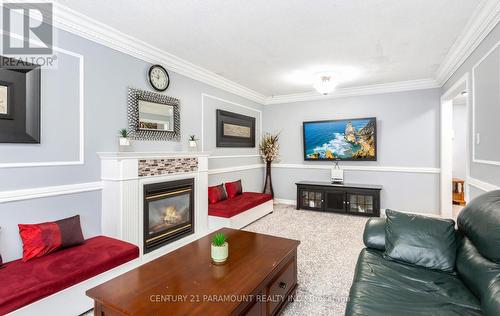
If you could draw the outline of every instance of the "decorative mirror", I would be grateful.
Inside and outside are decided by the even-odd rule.
[[[128,113],[129,129],[133,138],[140,140],[161,140],[180,141],[180,103],[178,99],[157,93],[137,89],[129,88],[128,93]]]

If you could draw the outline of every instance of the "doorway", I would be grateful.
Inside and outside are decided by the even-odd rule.
[[[463,206],[458,204],[464,204],[468,198],[469,160],[469,134],[470,116],[469,105],[470,95],[468,73],[460,79],[449,89],[445,93],[441,98],[441,175],[440,179],[441,199],[441,216],[448,218],[456,217]]]

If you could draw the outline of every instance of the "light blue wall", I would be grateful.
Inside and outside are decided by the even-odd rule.
[[[500,161],[500,143],[498,135],[498,114],[500,110],[498,102],[487,104],[482,101],[476,105],[476,125],[481,133],[482,144],[475,147],[478,152],[478,159],[483,157]],[[478,47],[446,83],[442,89],[442,94],[447,91],[467,73],[470,85],[470,93],[468,95],[468,102],[472,105],[473,96],[476,92],[472,87],[472,68],[496,45],[500,42],[500,25],[497,25],[488,35]],[[472,147],[469,148],[470,172],[470,176],[478,180],[500,187],[500,165],[487,164],[474,162],[472,159]],[[500,90],[500,86],[491,83],[500,81],[500,70],[497,66],[496,69],[491,69],[478,73],[477,82],[480,88],[482,96],[487,95],[491,95],[491,100],[499,100]],[[467,136],[471,147],[473,143],[472,117],[470,117],[468,122],[471,133]],[[476,195],[482,191],[476,188],[470,188],[470,197],[478,196]],[[493,54],[489,57],[493,63],[498,64],[500,56]]]
[[[84,103],[85,109],[84,122],[84,165],[71,166],[0,168],[0,192],[14,190],[100,181],[100,161],[96,152],[117,151],[117,130],[127,126],[127,87],[151,90],[147,81],[147,72],[150,64],[146,62],[64,31],[57,31],[57,41],[56,46],[82,56],[84,65]],[[43,72],[42,109],[42,143],[38,145],[0,144],[0,163],[67,161],[78,161],[79,119],[79,57],[60,53],[57,70],[47,70]],[[262,106],[256,103],[170,71],[171,84],[165,94],[181,99],[181,142],[155,142],[133,141],[133,151],[187,151],[187,139],[189,134],[202,135],[202,118],[211,119],[205,125],[204,141],[209,143],[215,139],[215,127],[212,121],[217,107],[258,116],[252,109],[261,110]],[[101,217],[100,192],[92,192],[0,204],[0,252],[7,261],[20,255],[20,246],[16,224],[21,223],[30,223],[61,218],[79,213],[83,218],[83,225],[87,237],[99,234]],[[241,177],[248,189],[261,190],[262,169],[255,169],[232,174],[222,173],[208,177],[212,183]],[[223,168],[225,162],[236,167],[246,162],[229,159],[221,159],[216,162],[218,168]],[[202,94],[208,94],[224,100],[210,100],[202,114]],[[216,153],[220,155],[241,154],[241,150],[226,149]],[[255,149],[244,153],[257,153]]]
[[[428,168],[439,168],[439,89],[424,90],[364,96],[338,98],[315,101],[291,103],[264,107],[264,131],[280,132],[280,164],[302,164],[308,166],[326,165],[333,166],[330,162],[303,162],[302,121],[372,117],[377,117],[377,140],[378,160],[374,162],[341,162],[341,166],[415,167]],[[439,192],[439,174],[395,172],[345,171],[345,182],[375,184],[383,184],[381,207],[426,213],[434,213],[438,212]],[[296,192],[294,182],[301,180],[312,180],[329,181],[329,170],[274,168],[273,181],[276,197],[284,199],[295,199]]]

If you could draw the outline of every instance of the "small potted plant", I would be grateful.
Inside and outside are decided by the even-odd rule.
[[[130,146],[129,133],[129,131],[128,130],[124,128],[119,130],[119,142],[120,146]]]
[[[226,237],[223,233],[218,233],[213,236],[211,246],[211,253],[212,261],[217,264],[219,264],[223,263],[227,260],[228,256],[228,245]]]
[[[196,135],[190,135],[189,138],[188,143],[189,141],[189,148],[192,150],[196,151],[197,147],[197,142]]]

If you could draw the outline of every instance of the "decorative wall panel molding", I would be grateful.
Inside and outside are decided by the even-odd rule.
[[[472,186],[477,188],[483,191],[487,191],[485,192],[496,190],[500,190],[500,187],[483,181],[470,177],[468,179],[467,177],[466,185]]]
[[[217,174],[234,172],[250,170],[255,169],[263,168],[266,166],[263,164],[254,164],[250,165],[246,165],[231,167],[225,168],[209,169],[208,174],[210,175]]]
[[[389,172],[412,173],[419,173],[440,174],[440,168],[413,167],[409,167],[377,166],[365,166],[357,165],[355,166],[351,165],[347,166],[342,164],[341,169],[347,171],[362,171],[385,172]],[[283,164],[279,163],[271,165],[274,168],[303,169],[310,169],[329,170],[333,168],[333,164],[331,165],[317,165],[295,164]]]
[[[496,160],[490,159],[482,159],[477,157],[477,152],[476,148],[477,144],[477,123],[476,125],[477,107],[478,91],[481,91],[476,85],[478,80],[477,75],[477,70],[486,59],[496,51],[497,51],[497,55],[496,58],[498,58],[498,52],[500,46],[500,42],[497,42],[472,68],[472,124],[472,162],[477,163],[500,166],[500,159]],[[486,99],[490,102],[492,102],[498,106],[497,100],[488,96],[487,98],[483,97],[483,101]],[[494,96],[498,98],[496,91],[492,91]],[[492,118],[490,111],[488,111],[488,118]],[[496,71],[496,76],[500,73],[498,69]],[[493,146],[488,147],[491,149],[495,148],[494,144]],[[491,135],[495,140],[496,136]],[[488,69],[488,72],[493,70]],[[484,89],[480,92],[484,92]],[[490,68],[492,67],[485,67]]]
[[[54,52],[65,54],[73,57],[78,58],[79,67],[78,82],[78,89],[79,93],[78,102],[78,108],[79,118],[78,123],[79,133],[78,144],[79,151],[77,160],[59,161],[44,161],[22,162],[0,162],[0,168],[11,168],[34,167],[59,166],[78,165],[83,165],[85,155],[84,148],[84,109],[85,105],[84,100],[84,56],[80,54],[54,46],[53,47]],[[43,130],[45,125],[42,117],[41,123],[42,141],[43,143]],[[43,88],[42,90],[41,107],[43,112],[44,107],[43,94]],[[18,39],[22,39],[22,37],[12,33],[11,36]],[[42,71],[42,83],[43,81],[44,75]],[[2,30],[0,30],[0,34],[4,34]]]
[[[102,189],[103,185],[101,181],[96,182],[92,182],[55,186],[51,186],[17,190],[5,191],[0,191],[0,203],[10,202],[23,200],[34,199],[49,197],[72,194],[75,194],[92,191],[98,191]]]

